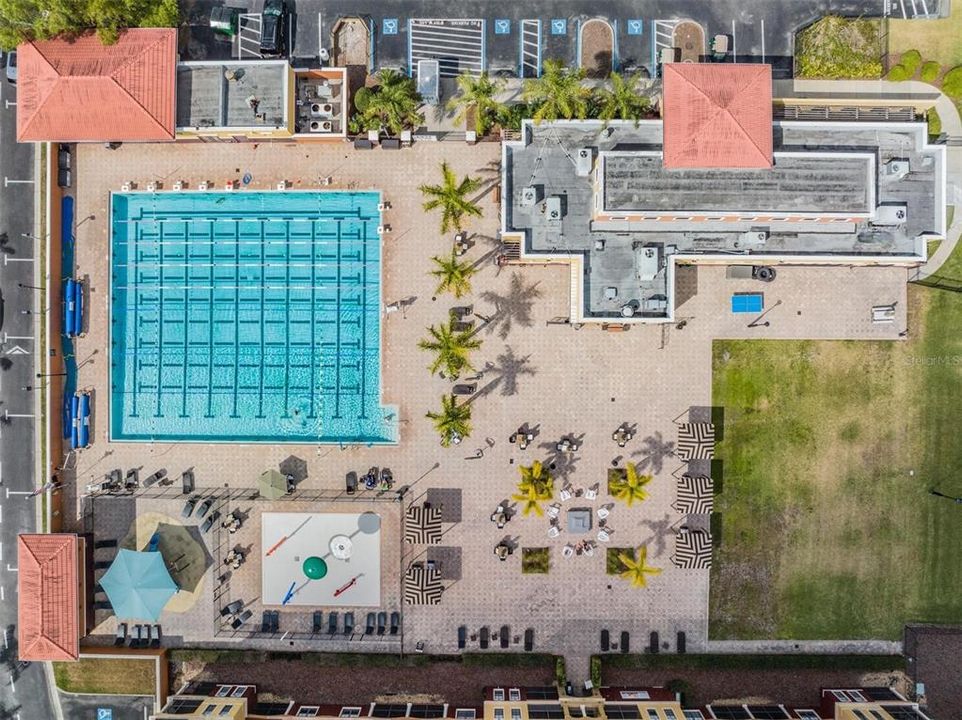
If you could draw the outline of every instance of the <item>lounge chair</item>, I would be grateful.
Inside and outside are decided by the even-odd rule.
[[[186,502],[184,507],[182,511],[182,518],[189,518],[194,511],[196,505],[199,498],[198,496],[191,496]]]
[[[352,471],[347,473],[345,482],[346,484],[346,494],[355,494],[357,490],[358,484],[358,478],[357,473]]]
[[[366,622],[365,635],[370,635],[374,633],[376,620],[376,614],[372,612],[367,614]]]
[[[630,637],[628,631],[622,631],[620,638],[620,649],[621,653],[626,654],[629,652],[630,646]]]
[[[322,630],[322,622],[323,616],[322,611],[314,611],[312,618],[312,634],[319,634]]]
[[[608,629],[602,629],[600,635],[600,646],[602,652],[609,652],[610,648],[610,634]]]
[[[198,508],[196,512],[196,518],[204,518],[207,514],[211,508],[214,502],[214,497],[207,497],[201,504]]]
[[[150,643],[150,647],[155,649],[160,647],[161,643],[161,626],[158,624],[154,624]]]
[[[400,619],[400,615],[398,611],[393,611],[390,616],[390,629],[389,631],[391,635],[395,635],[399,632]]]
[[[106,600],[102,601],[98,601],[94,602],[92,606],[94,610],[112,610],[112,606],[110,602]]]
[[[489,641],[490,635],[488,627],[485,626],[480,629],[480,636],[479,645],[481,649],[487,649],[489,646]]]
[[[686,633],[683,631],[678,631],[676,638],[676,652],[680,654],[686,654]]]
[[[588,488],[585,492],[585,500],[594,500],[598,498],[598,493],[597,489],[592,488]]]
[[[461,625],[463,626],[459,626],[457,633],[457,645],[458,649],[463,649],[466,647],[467,635],[467,631],[466,626]]]
[[[253,616],[253,611],[249,609],[243,611],[243,613],[237,617],[231,625],[232,629],[237,630]]]
[[[526,652],[530,652],[533,650],[534,640],[534,631],[531,627],[525,630],[524,639],[524,649]]]
[[[194,491],[195,484],[193,470],[187,470],[182,473],[182,494],[189,494]]]
[[[94,549],[116,548],[119,542],[115,539],[104,539],[94,542]]]
[[[569,489],[563,488],[559,494],[559,499],[563,502],[571,499],[573,495]]]
[[[659,635],[657,631],[652,631],[650,634],[648,651],[652,654],[658,654],[660,648]]]
[[[108,569],[112,563],[112,561],[106,560],[96,561],[95,560],[94,567],[95,570],[104,569]]]
[[[560,531],[558,527],[554,525],[550,525],[548,532],[548,537],[553,538],[560,536]]]
[[[386,629],[387,621],[387,613],[382,611],[377,614],[377,633],[379,636],[384,634]]]
[[[239,600],[235,600],[230,603],[222,608],[220,612],[222,617],[226,617],[232,615],[236,615],[243,607],[243,601]]]
[[[275,634],[279,632],[279,611],[271,611],[271,631]]]
[[[355,620],[353,612],[346,612],[344,619],[344,628],[343,632],[345,636],[352,636],[354,632]]]
[[[453,386],[452,393],[455,396],[470,396],[475,394],[477,390],[477,386],[474,382],[469,384],[457,384]]]
[[[130,636],[129,646],[132,648],[140,648],[143,636],[143,626],[140,624],[136,624],[133,629]]]
[[[115,637],[114,646],[122,646],[125,644],[127,637],[127,623],[118,623]]]
[[[261,633],[270,633],[271,629],[270,611],[263,611],[262,616]]]
[[[338,614],[336,611],[328,612],[328,634],[332,636],[337,633],[338,623]]]
[[[499,631],[500,648],[505,649],[509,648],[510,636],[510,629],[508,625],[502,625]]]

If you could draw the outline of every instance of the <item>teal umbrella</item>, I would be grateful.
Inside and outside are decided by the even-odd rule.
[[[100,582],[118,619],[157,622],[164,607],[172,596],[178,589],[171,577],[160,552],[138,552],[122,548]]]

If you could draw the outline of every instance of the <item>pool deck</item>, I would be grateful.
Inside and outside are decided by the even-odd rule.
[[[399,153],[354,151],[349,145],[187,144],[77,147],[77,218],[94,217],[77,228],[78,276],[90,279],[89,332],[77,341],[80,386],[93,389],[93,445],[76,458],[76,485],[81,487],[113,469],[141,468],[142,478],[163,467],[174,481],[169,498],[97,499],[97,518],[110,517],[110,503],[134,503],[128,513],[158,512],[180,518],[180,473],[192,467],[199,492],[222,494],[256,487],[257,474],[293,456],[303,461],[307,473],[297,490],[332,495],[343,491],[344,473],[389,466],[399,486],[409,487],[402,506],[367,494],[364,502],[242,501],[252,515],[237,537],[213,533],[209,540],[214,557],[230,546],[258,545],[260,511],[363,511],[369,502],[382,517],[382,609],[404,611],[400,641],[408,652],[421,640],[427,653],[456,652],[456,628],[510,625],[512,637],[534,627],[536,651],[567,654],[573,678],[587,672],[587,657],[598,650],[599,630],[631,631],[633,648],[641,648],[653,629],[674,645],[675,631],[685,630],[692,652],[706,647],[709,572],[674,569],[670,559],[680,515],[671,508],[678,461],[664,452],[677,439],[674,421],[691,406],[711,405],[711,343],[714,338],[896,339],[906,327],[906,269],[853,267],[780,267],[774,284],[726,279],[723,265],[679,268],[678,317],[685,326],[636,326],[621,334],[549,322],[568,315],[571,277],[566,265],[495,268],[491,259],[499,222],[492,184],[497,181],[500,146],[492,143],[468,148],[452,143],[420,143]],[[314,188],[330,175],[335,189],[381,189],[392,206],[384,220],[393,227],[383,244],[384,302],[408,301],[404,309],[383,317],[383,402],[400,407],[400,444],[388,447],[278,446],[108,443],[103,415],[108,391],[107,194],[126,181],[213,181],[216,188],[248,171],[254,176],[253,189],[268,189],[284,178],[295,188]],[[604,543],[592,557],[561,558],[564,544],[582,539],[567,532],[549,539],[546,518],[516,516],[500,531],[489,519],[493,509],[515,491],[519,465],[554,457],[553,444],[568,433],[582,439],[583,448],[570,459],[557,458],[559,475],[578,489],[602,485],[597,501],[569,500],[564,509],[610,505],[603,483],[613,460],[645,461],[654,473],[649,499],[630,508],[618,503],[611,509],[612,547],[649,545],[648,563],[664,570],[641,590],[605,573]],[[470,304],[493,323],[480,331],[484,344],[474,362],[485,371],[473,403],[473,435],[458,447],[442,448],[425,412],[436,408],[451,382],[427,374],[428,356],[416,347],[428,324],[443,322],[453,304]],[[482,219],[468,224],[476,244],[466,257],[479,265],[472,296],[458,301],[448,296],[435,299],[430,256],[450,252],[452,236],[440,237],[436,215],[422,213],[418,184],[436,182],[443,159],[457,172],[483,176]],[[217,587],[218,568],[210,569],[204,611],[162,617],[169,644],[235,643],[242,639],[217,634],[216,610],[231,599],[251,600],[259,623],[260,572],[255,551],[225,587]],[[447,588],[438,606],[399,606],[400,575],[411,560],[439,559]],[[402,508],[429,498],[445,507],[443,543],[428,548],[405,545],[400,534]],[[250,641],[258,646],[291,649],[397,650],[393,643],[342,641],[332,645],[310,635],[309,614],[282,612],[282,628],[301,631],[293,648],[279,637]],[[505,537],[524,547],[550,547],[551,567],[547,575],[521,575],[521,551],[500,563],[492,548]],[[764,291],[768,326],[729,313],[731,293]],[[526,452],[506,440],[522,422],[537,429],[537,437]],[[896,321],[888,326],[870,323],[871,305],[896,303]],[[637,427],[635,439],[620,450],[610,435],[624,421]],[[79,528],[76,489],[68,478],[65,520]],[[115,620],[100,612],[95,636],[110,643]],[[122,521],[94,522],[96,538],[123,532]]]

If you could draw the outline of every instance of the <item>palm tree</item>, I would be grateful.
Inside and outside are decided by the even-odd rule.
[[[644,501],[648,496],[645,486],[653,479],[651,475],[639,475],[635,464],[626,462],[625,474],[609,481],[609,491],[616,499],[624,501],[629,507],[636,501]]]
[[[541,501],[550,501],[553,497],[553,479],[540,461],[536,461],[530,466],[519,466],[521,479],[518,485],[518,493],[512,496],[513,499],[523,503],[522,511],[524,515],[533,513],[539,516],[543,515]]]
[[[646,588],[648,575],[656,575],[661,573],[661,569],[655,567],[647,566],[646,562],[647,550],[647,545],[638,546],[637,553],[637,559],[625,553],[619,553],[618,558],[622,565],[625,569],[619,574],[621,578],[629,581],[633,587]]]
[[[437,267],[430,273],[440,280],[435,293],[440,294],[450,290],[456,298],[460,298],[471,291],[471,285],[470,278],[476,273],[476,268],[468,263],[460,262],[453,249],[450,258],[435,256],[431,258]]]
[[[432,420],[436,429],[441,437],[441,445],[448,448],[452,443],[457,444],[460,440],[469,437],[471,430],[471,409],[469,404],[458,405],[455,395],[445,395],[441,397],[442,407],[440,413],[430,412],[426,413],[426,417]]]
[[[419,340],[419,347],[424,350],[435,352],[436,356],[429,368],[433,375],[443,368],[445,375],[452,379],[457,379],[463,370],[474,370],[469,360],[469,351],[480,348],[482,341],[473,337],[471,331],[461,332],[455,332],[450,322],[437,326],[432,325],[427,329],[432,338]]]
[[[571,119],[584,119],[588,114],[591,90],[581,84],[586,74],[582,67],[574,70],[566,68],[559,60],[547,60],[544,64],[542,77],[525,80],[522,92],[522,98],[534,107],[533,118],[537,124],[544,120]]]
[[[467,73],[460,75],[457,79],[459,94],[451,98],[447,104],[448,110],[456,112],[455,121],[460,123],[465,121],[469,113],[473,111],[475,118],[475,129],[479,137],[485,136],[493,121],[498,115],[501,105],[494,97],[504,88],[505,83],[504,79],[491,79],[486,71],[479,76],[475,76]]]
[[[481,180],[466,175],[459,183],[456,176],[446,162],[442,162],[441,168],[442,176],[442,185],[421,185],[419,189],[425,195],[430,198],[423,203],[424,211],[430,211],[438,208],[442,208],[441,232],[446,233],[452,226],[459,232],[462,228],[462,217],[467,216],[481,217],[482,213],[479,207],[466,197],[481,187]]]
[[[638,93],[637,88],[641,76],[637,73],[626,78],[616,72],[612,72],[610,76],[611,87],[600,88],[595,95],[595,100],[598,106],[598,117],[604,121],[606,126],[611,119],[634,120],[636,127],[649,108],[648,98]]]
[[[373,88],[361,118],[362,125],[369,130],[379,130],[383,127],[391,133],[396,135],[406,128],[413,127],[424,122],[424,116],[417,111],[423,100],[417,91],[415,81],[406,75],[388,69],[379,72],[379,84]]]

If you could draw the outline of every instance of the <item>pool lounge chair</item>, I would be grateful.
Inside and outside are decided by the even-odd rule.
[[[125,644],[127,637],[127,623],[118,623],[117,629],[116,631],[114,645],[117,646],[122,646]]]
[[[630,637],[628,631],[622,631],[620,638],[620,649],[621,653],[626,654],[629,652],[630,644]]]
[[[262,616],[261,633],[271,633],[271,622],[270,611],[263,611]]]
[[[352,471],[346,474],[345,485],[345,489],[347,494],[355,494],[357,490],[358,484],[358,478],[357,473]]]
[[[275,634],[279,632],[279,611],[271,611],[271,631]]]
[[[319,634],[322,630],[322,625],[323,615],[322,611],[314,611],[312,617],[312,634]]]
[[[505,649],[509,648],[510,638],[510,629],[508,625],[502,625],[499,631],[500,648]]]
[[[343,631],[345,636],[352,636],[354,632],[355,622],[354,612],[346,612],[344,618],[344,629]]]
[[[384,634],[386,629],[387,621],[387,613],[382,611],[377,614],[377,634],[380,636]]]
[[[253,616],[253,610],[247,609],[232,622],[231,625],[232,629],[237,630]]]
[[[156,649],[160,647],[161,643],[161,626],[158,624],[154,624],[153,627],[150,645],[151,648]]]
[[[376,614],[372,612],[369,612],[366,619],[365,635],[371,635],[374,633],[376,620]]]
[[[328,634],[332,636],[336,634],[338,625],[338,614],[336,611],[328,612]]]
[[[602,652],[609,652],[610,648],[610,634],[608,629],[602,629],[600,635],[600,647]]]
[[[534,632],[533,628],[529,628],[525,630],[524,639],[524,649],[526,652],[530,652],[533,650],[534,642]]]
[[[658,654],[660,649],[659,635],[657,631],[651,631],[649,639],[649,645],[648,652],[652,654]]]
[[[243,601],[239,600],[235,600],[230,603],[222,608],[220,612],[222,617],[226,617],[231,615],[235,615],[242,609],[243,605]]]
[[[683,631],[678,631],[676,637],[676,652],[679,654],[686,654],[686,633]]]
[[[480,629],[480,636],[479,645],[481,649],[488,649],[490,636],[489,629],[486,625]]]
[[[393,611],[390,616],[390,629],[389,631],[391,635],[395,635],[399,632],[400,619],[400,615],[398,611]]]
[[[467,635],[467,627],[463,625],[459,627],[457,633],[457,645],[458,649],[463,649],[466,647]]]

